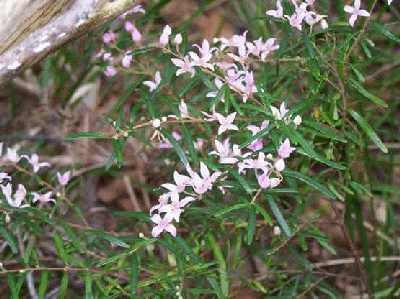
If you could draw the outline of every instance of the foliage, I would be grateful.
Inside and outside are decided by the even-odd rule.
[[[5,200],[1,202],[0,233],[3,237],[1,278],[7,280],[10,297],[17,298],[33,288],[24,282],[34,279],[39,298],[44,298],[56,286],[58,297],[113,298],[239,298],[243,289],[251,290],[252,296],[291,298],[296,296],[340,298],[345,294],[338,281],[342,276],[355,285],[356,292],[374,297],[396,297],[400,293],[395,274],[398,251],[397,236],[397,202],[400,192],[397,175],[399,171],[399,91],[399,12],[396,0],[390,6],[376,1],[362,1],[363,7],[372,15],[358,14],[360,18],[349,26],[347,11],[354,15],[356,3],[345,11],[343,1],[314,1],[327,24],[296,24],[267,10],[275,9],[270,2],[235,0],[222,4],[248,32],[240,31],[232,38],[201,41],[193,48],[190,23],[220,1],[202,1],[197,10],[184,22],[176,26],[166,26],[161,16],[169,1],[149,1],[144,14],[138,8],[103,28],[103,49],[96,49],[93,44],[100,34],[88,38],[81,57],[75,44],[62,49],[43,62],[38,78],[42,87],[52,86],[53,96],[62,99],[64,107],[78,105],[72,101],[81,86],[101,79],[102,98],[116,98],[107,112],[100,116],[107,129],[71,132],[64,138],[75,147],[82,140],[109,144],[112,148],[109,160],[92,174],[120,176],[127,165],[125,148],[132,139],[141,144],[159,170],[151,172],[155,177],[142,187],[149,191],[154,205],[151,211],[111,211],[117,225],[113,231],[92,227],[82,207],[78,188],[84,177],[76,174],[66,185],[53,204],[35,205],[28,194],[29,207],[13,208]],[[17,164],[12,173],[16,180],[37,190],[47,179],[57,183],[53,170],[31,173]],[[285,13],[296,12],[292,1],[282,1]],[[52,248],[49,262],[43,254],[42,242]],[[335,231],[339,231],[343,244],[335,240]],[[69,80],[65,74],[68,69],[75,73]],[[316,256],[316,250],[324,253]]]

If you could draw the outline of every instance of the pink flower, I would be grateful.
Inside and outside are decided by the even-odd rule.
[[[270,10],[266,11],[266,15],[271,16],[282,19],[283,17],[283,8],[280,0],[277,0],[276,5],[276,10]]]
[[[116,75],[117,74],[117,70],[112,66],[107,66],[105,72],[104,70],[104,74],[108,77],[112,77]]]
[[[184,191],[186,187],[190,185],[191,183],[191,178],[188,176],[182,175],[175,171],[173,175],[175,184],[173,184],[169,183],[160,185],[170,191],[170,196],[175,195],[175,197],[178,197],[178,194]]]
[[[244,90],[243,101],[245,104],[247,100],[252,97],[253,93],[257,92],[257,90],[254,79],[253,72],[246,72],[244,80],[245,85]]]
[[[51,166],[50,163],[45,162],[39,163],[39,156],[36,154],[32,154],[31,157],[27,156],[28,155],[23,155],[22,158],[25,158],[30,164],[33,168],[34,173],[36,173],[41,169],[39,168],[45,167],[49,167]]]
[[[105,44],[109,44],[115,42],[116,40],[116,34],[114,33],[115,32],[109,31],[103,34],[103,41]]]
[[[265,155],[263,152],[259,152],[257,159],[248,158],[243,160],[243,161],[238,163],[238,167],[239,173],[245,173],[246,169],[250,169],[261,170],[265,172],[266,172],[272,167],[270,163],[269,162],[265,160]]]
[[[203,40],[202,45],[201,47],[197,45],[195,45],[199,50],[199,55],[194,52],[189,52],[190,57],[192,58],[192,65],[207,68],[213,70],[214,70],[214,65],[208,62],[212,59],[212,53],[215,49],[210,49],[210,46],[208,41],[207,40]]]
[[[225,132],[229,130],[239,130],[239,129],[235,124],[234,126],[233,122],[237,113],[236,112],[232,113],[225,117],[221,114],[216,112],[214,112],[213,116],[216,118],[220,125],[218,129],[218,135],[220,135]]]
[[[295,151],[295,148],[290,146],[290,141],[287,137],[282,144],[280,146],[278,150],[278,154],[280,158],[284,159],[289,158],[292,152]]]
[[[171,203],[165,205],[161,207],[159,211],[166,214],[165,218],[166,217],[169,219],[173,219],[178,222],[179,222],[180,216],[183,211],[183,207],[184,207],[189,203],[193,201],[195,201],[195,197],[188,196],[179,201],[179,198],[171,198]]]
[[[154,81],[145,81],[142,83],[148,87],[149,87],[149,91],[152,92],[157,89],[161,82],[161,76],[159,71],[158,70],[155,74]]]
[[[221,176],[221,172],[215,172],[211,175],[206,165],[202,162],[200,164],[200,175],[191,170],[189,166],[187,170],[192,180],[191,181],[191,185],[196,193],[200,195],[212,189],[213,185],[214,182]]]
[[[112,53],[108,52],[105,52],[103,55],[103,60],[106,61],[112,62],[113,60]]]
[[[205,140],[201,138],[197,138],[197,139],[194,143],[194,147],[197,151],[201,151],[203,149],[205,141],[203,141]]]
[[[127,55],[126,53],[122,60],[122,66],[125,68],[129,68],[133,59],[132,55],[131,55],[127,53]]]
[[[176,76],[180,76],[182,74],[186,73],[190,73],[192,78],[195,74],[195,69],[192,67],[194,66],[192,62],[190,60],[188,56],[186,56],[182,59],[172,58],[171,60],[173,64],[177,66],[179,68],[176,73]]]
[[[238,158],[236,157],[240,157],[242,156],[238,145],[234,144],[231,150],[231,145],[229,141],[229,137],[222,142],[215,140],[215,144],[216,150],[209,153],[211,155],[215,155],[219,156],[219,162],[222,164],[234,164],[238,162]]]
[[[55,203],[55,199],[51,198],[52,194],[52,192],[51,191],[44,194],[40,194],[35,192],[32,192],[33,197],[32,202],[35,203],[38,201],[42,203],[46,203],[51,202]]]
[[[262,61],[265,61],[266,57],[271,53],[279,49],[279,45],[276,42],[276,38],[269,38],[263,44],[262,40],[258,41],[255,41],[255,44],[258,49],[259,49],[260,53],[260,57]]]
[[[171,142],[167,139],[166,139],[159,143],[158,148],[161,149],[169,149],[173,148],[173,146]],[[172,137],[176,140],[178,141],[182,139],[182,137],[178,132],[174,131],[172,133]]]
[[[124,25],[126,31],[130,33],[131,33],[131,37],[134,42],[139,43],[140,43],[142,39],[142,35],[140,32],[132,22],[128,21],[126,21]]]
[[[169,232],[172,236],[176,237],[176,227],[171,223],[171,219],[165,215],[163,219],[159,214],[156,214],[151,217],[152,222],[156,224],[156,225],[152,230],[152,235],[153,237],[157,237],[164,231],[165,231]]]
[[[59,172],[57,172],[57,179],[60,185],[65,186],[67,185],[70,179],[71,173],[72,172],[68,171],[63,174],[62,174]]]
[[[247,126],[247,129],[251,131],[253,136],[260,132],[261,131],[267,128],[269,123],[268,121],[263,121],[260,127],[253,125],[251,125]],[[257,139],[253,141],[248,147],[250,150],[255,151],[261,150],[263,147],[263,143],[262,139]]]
[[[270,178],[268,174],[265,172],[261,173],[263,174],[257,176],[257,180],[259,184],[259,185],[262,189],[273,188],[274,188],[280,184],[280,180],[277,178]]]
[[[168,193],[164,194],[163,193],[160,197],[159,195],[158,202],[159,202],[158,204],[153,206],[150,210],[150,214],[151,216],[154,212],[154,211],[158,210],[165,205],[168,204],[168,199],[170,198],[170,194]]]
[[[22,203],[25,198],[27,193],[25,188],[23,185],[19,184],[17,189],[13,197],[12,194],[12,187],[10,183],[9,183],[5,185],[7,186],[0,185],[0,186],[5,197],[9,205],[15,208],[25,207],[24,206],[26,205],[21,206]]]
[[[160,37],[159,42],[159,43],[161,47],[165,47],[168,44],[169,40],[169,36],[171,35],[172,31],[171,27],[168,25],[166,25],[163,29],[163,31]]]
[[[349,21],[350,26],[354,27],[355,21],[357,20],[358,16],[369,17],[370,15],[370,13],[368,11],[360,9],[361,3],[361,1],[359,0],[355,0],[354,2],[354,6],[345,5],[344,10],[346,12],[350,14],[351,14]]]

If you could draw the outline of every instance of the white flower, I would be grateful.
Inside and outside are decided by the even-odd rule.
[[[188,109],[186,104],[183,100],[182,98],[180,105],[179,103],[179,111],[182,118],[188,118],[189,116],[189,114]]]
[[[155,74],[154,81],[145,81],[142,83],[148,87],[149,87],[149,91],[152,92],[157,89],[160,84],[161,80],[161,76],[159,71],[158,70]]]
[[[241,153],[238,145],[234,144],[231,150],[231,145],[229,139],[229,137],[222,142],[215,140],[215,144],[216,150],[209,153],[211,155],[215,155],[219,156],[219,162],[222,164],[234,164],[239,161],[237,157],[241,157]]]
[[[57,179],[60,185],[65,186],[67,185],[70,179],[71,173],[72,172],[68,171],[63,174],[62,174],[59,172],[57,172]]]
[[[268,10],[266,13],[266,15],[275,17],[276,18],[283,18],[283,8],[280,0],[277,0],[276,6],[276,10]]]
[[[171,217],[166,216],[165,215],[163,219],[159,214],[156,214],[151,217],[152,222],[156,224],[156,225],[152,230],[152,235],[153,237],[157,237],[164,231],[165,231],[169,232],[172,236],[176,237],[176,227],[171,223],[172,219],[169,218]]]
[[[239,128],[235,125],[233,123],[234,120],[236,115],[236,112],[232,113],[225,117],[221,114],[216,112],[214,112],[214,115],[220,125],[218,129],[218,135],[220,135],[226,131],[231,130],[239,130]]]
[[[195,69],[192,67],[194,66],[189,57],[187,56],[186,55],[183,59],[173,58],[171,60],[174,65],[175,65],[179,68],[176,73],[176,76],[180,76],[182,74],[186,73],[190,73],[192,78],[195,74]]]
[[[273,117],[277,120],[283,120],[289,110],[288,109],[287,110],[284,102],[282,102],[280,106],[279,110],[275,107],[274,106],[270,106],[271,112],[272,110]]]
[[[5,185],[7,186],[0,185],[0,186],[5,197],[9,205],[15,208],[25,207],[26,205],[21,206],[22,203],[25,198],[27,193],[25,188],[23,185],[19,184],[17,189],[13,197],[12,194],[12,187],[10,183],[9,183]]]
[[[33,168],[33,170],[36,174],[42,167],[47,167],[51,166],[50,163],[46,162],[43,162],[39,163],[39,156],[36,154],[32,154],[31,157],[27,156],[28,155],[23,155],[22,158],[25,158],[30,164]]]
[[[170,204],[167,204],[163,206],[158,210],[161,212],[166,214],[165,218],[166,217],[169,219],[173,219],[178,222],[179,222],[181,213],[183,212],[183,208],[189,203],[193,201],[195,201],[195,197],[188,196],[179,201],[179,198],[172,198]]]
[[[355,0],[354,2],[354,6],[345,5],[344,10],[346,12],[350,14],[351,14],[349,21],[350,26],[354,26],[356,19],[357,21],[358,16],[369,17],[370,15],[370,13],[368,11],[360,9],[361,3],[361,1],[359,0]]]
[[[35,203],[38,201],[42,203],[46,203],[51,202],[55,203],[55,199],[51,198],[52,194],[52,192],[51,191],[44,194],[40,194],[35,192],[32,192],[33,197],[32,202]]]
[[[180,45],[182,43],[183,39],[181,34],[180,33],[176,35],[174,39],[174,44],[176,45]]]
[[[168,25],[166,25],[163,29],[163,31],[161,35],[159,40],[159,44],[163,47],[167,45],[169,41],[169,36],[171,35],[172,31],[171,27]]]
[[[192,180],[191,179],[191,184],[195,192],[200,195],[212,189],[213,185],[214,182],[221,176],[221,172],[215,172],[211,175],[206,165],[202,162],[200,162],[200,175],[191,170],[190,166],[187,167],[187,170]]]
[[[297,115],[294,119],[293,121],[296,126],[298,126],[302,123],[302,119],[301,116]]]
[[[282,172],[285,168],[285,164],[284,159],[279,159],[275,161],[274,165],[275,169],[279,172]]]

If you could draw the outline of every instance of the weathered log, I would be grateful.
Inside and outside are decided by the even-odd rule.
[[[31,66],[42,59],[62,45],[76,38],[102,24],[120,15],[134,5],[135,0],[0,0],[0,84],[1,84],[12,78],[25,69]]]

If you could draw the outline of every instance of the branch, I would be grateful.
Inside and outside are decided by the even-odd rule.
[[[135,0],[23,0],[13,1],[15,0],[2,0],[0,7],[0,22],[2,23],[0,31],[0,85],[19,74],[20,72],[36,63],[66,43],[79,37],[89,31],[120,15],[134,4]]]

